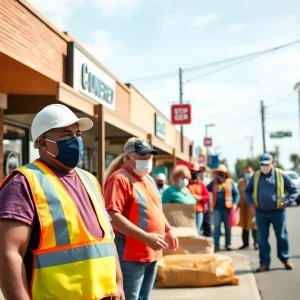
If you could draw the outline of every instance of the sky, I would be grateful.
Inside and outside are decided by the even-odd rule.
[[[165,115],[170,119],[170,105],[179,102],[178,68],[185,69],[282,45],[300,38],[300,0],[294,0],[250,0],[214,0],[208,1],[188,0],[31,0],[30,3],[47,17],[61,30],[69,32],[123,82],[130,82]],[[260,101],[263,100],[266,107],[266,145],[268,151],[273,151],[279,145],[280,159],[286,169],[293,167],[289,160],[290,153],[299,153],[300,145],[299,134],[299,113],[298,96],[294,88],[296,82],[300,81],[300,44],[292,46],[257,58],[200,78],[186,82],[223,66],[193,70],[184,70],[183,75],[183,100],[192,104],[192,124],[184,126],[184,133],[197,145],[203,146],[205,124],[216,124],[207,132],[213,139],[212,153],[216,151],[229,162],[229,168],[233,171],[235,160],[250,157],[250,141],[249,137],[253,137],[255,156],[263,153],[260,107]],[[282,139],[269,139],[270,132],[289,129],[294,137]],[[156,80],[135,80],[143,77],[174,72],[174,75]]]

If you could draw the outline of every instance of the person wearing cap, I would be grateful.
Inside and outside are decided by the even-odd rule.
[[[115,243],[117,248],[124,279],[124,289],[126,300],[132,300],[149,299],[155,281],[158,262],[162,257],[162,249],[166,249],[169,245],[170,249],[175,250],[178,246],[178,239],[166,219],[162,210],[161,197],[157,189],[154,179],[149,175],[152,169],[153,162],[151,158],[159,153],[150,147],[149,143],[143,139],[134,137],[129,139],[124,146],[124,155],[115,159],[108,168],[104,190],[104,196],[106,208],[110,215],[112,220],[112,224],[116,233]],[[168,243],[164,242],[166,237]]]
[[[254,169],[251,165],[247,165],[244,169],[244,177],[238,181],[238,187],[240,195],[240,199],[239,206],[240,216],[238,224],[242,229],[242,241],[243,243],[239,250],[249,249],[249,235],[251,230],[253,241],[254,250],[258,250],[257,236],[257,232],[255,218],[255,209],[251,206],[248,205],[244,195],[244,191],[247,185],[252,177],[254,173]]]
[[[162,197],[164,193],[169,186],[166,183],[166,175],[162,173],[158,173],[160,174],[157,174],[156,178],[156,182],[157,188],[161,196]]]
[[[192,163],[188,166],[191,173],[191,178],[189,183],[188,188],[192,194],[196,201],[195,209],[196,217],[196,227],[199,235],[201,235],[201,230],[204,218],[204,214],[206,211],[206,203],[210,200],[210,196],[208,191],[206,187],[202,181],[200,179],[199,174],[200,168],[198,164],[196,163]]]
[[[254,175],[249,182],[245,190],[245,195],[248,205],[256,209],[256,221],[258,232],[258,237],[260,265],[256,272],[264,272],[269,270],[271,260],[270,257],[270,253],[271,249],[268,241],[269,237],[269,229],[271,223],[273,227],[277,241],[277,254],[279,259],[284,265],[287,270],[292,270],[294,267],[290,260],[288,236],[286,225],[286,212],[285,208],[291,205],[296,199],[298,195],[298,188],[287,175],[285,175],[281,169],[274,167],[274,161],[272,155],[268,153],[261,155],[259,162],[260,166],[260,170],[256,171]]]
[[[87,118],[78,119],[74,113],[64,105],[54,104],[46,107],[37,114],[33,120],[31,130],[34,147],[39,150],[40,158],[29,164],[15,170],[2,182],[0,190],[0,241],[1,245],[0,258],[0,286],[5,298],[10,299],[36,300],[43,299],[113,299],[124,299],[122,275],[114,243],[114,235],[108,215],[103,204],[101,189],[95,177],[91,174],[76,167],[82,158],[84,146],[81,137],[81,132],[92,128],[93,122]]]
[[[229,218],[231,209],[236,209],[239,202],[239,193],[236,185],[231,178],[231,174],[227,171],[227,167],[221,163],[217,169],[213,170],[214,178],[212,182],[208,184],[207,188],[209,192],[213,193],[213,201],[212,203],[214,219],[214,230],[213,234],[215,247],[215,251],[218,252],[220,248],[221,224],[224,223],[225,231],[225,246],[227,251],[231,251],[231,229],[229,225]]]

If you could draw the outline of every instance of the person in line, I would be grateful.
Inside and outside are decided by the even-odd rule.
[[[231,251],[231,229],[229,226],[229,217],[231,208],[236,210],[239,200],[239,193],[236,185],[231,178],[230,174],[227,170],[227,166],[220,164],[217,169],[213,170],[214,178],[212,182],[208,184],[207,188],[209,192],[212,192],[213,196],[213,201],[214,229],[213,236],[214,238],[215,250],[217,253],[220,249],[221,223],[224,222],[225,232],[225,247],[227,251]]]
[[[153,158],[158,152],[150,147],[147,141],[135,137],[129,139],[124,146],[124,155],[119,157],[112,162],[107,172],[107,181],[105,182],[104,195],[106,208],[111,217],[116,234],[115,242],[119,256],[122,271],[124,280],[124,290],[126,300],[148,300],[155,281],[158,262],[162,257],[162,249],[166,249],[169,245],[170,250],[176,250],[178,246],[178,239],[166,219],[162,210],[161,197],[157,189],[154,179],[149,175],[152,169]],[[166,236],[168,244],[164,241]]]
[[[240,195],[239,210],[240,208],[240,217],[238,225],[243,229],[242,234],[242,239],[243,245],[238,249],[243,250],[249,248],[249,234],[251,229],[253,240],[253,245],[255,250],[258,250],[257,233],[255,218],[255,209],[251,206],[248,205],[244,195],[244,191],[254,173],[254,169],[251,165],[247,165],[244,170],[244,177],[238,181],[238,187]]]
[[[195,210],[196,216],[196,227],[199,235],[201,235],[201,230],[204,218],[204,214],[206,211],[206,203],[210,200],[210,196],[208,191],[206,187],[199,177],[199,172],[200,168],[198,164],[196,163],[192,163],[189,165],[189,169],[191,173],[191,179],[188,188],[192,194],[196,201]]]
[[[114,236],[108,215],[103,204],[101,189],[97,180],[93,175],[76,167],[83,157],[84,146],[81,137],[81,132],[92,128],[93,122],[87,118],[78,119],[74,113],[64,105],[54,104],[46,107],[37,114],[33,120],[31,130],[34,147],[39,150],[40,155],[39,159],[12,172],[2,183],[0,189],[0,286],[5,299],[22,300],[54,299],[58,300],[73,299],[124,299],[123,280],[118,258],[114,243]]]
[[[173,203],[184,204],[196,204],[196,201],[192,194],[188,188],[189,182],[191,178],[191,174],[187,166],[179,165],[174,168],[172,175],[172,180],[173,182],[165,192],[162,199],[162,203],[165,204]]]
[[[286,207],[290,206],[296,199],[298,194],[298,188],[292,181],[289,176],[285,175],[282,170],[274,167],[274,161],[272,155],[267,153],[260,157],[260,170],[256,171],[254,175],[251,179],[245,190],[245,195],[248,205],[256,209],[256,220],[258,232],[258,237],[260,265],[256,272],[262,272],[269,271],[271,261],[270,254],[271,249],[268,241],[270,224],[273,226],[277,242],[277,255],[279,259],[284,265],[287,270],[292,270],[294,267],[290,259],[288,235],[286,225]]]
[[[164,191],[165,193],[166,189],[168,189],[169,186],[166,183],[166,175],[162,173],[159,173],[156,177],[156,182],[157,188],[162,198]]]
[[[208,202],[206,203],[205,208],[204,216],[203,221],[202,228],[201,228],[203,232],[203,236],[207,237],[211,237],[212,236],[211,221],[211,216],[213,212],[212,207],[211,195],[209,193],[210,198]],[[200,164],[199,174],[200,182],[202,182],[205,186],[206,187],[211,181],[208,174],[209,168],[204,165],[205,164]]]

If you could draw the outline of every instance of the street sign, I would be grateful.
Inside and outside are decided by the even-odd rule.
[[[203,142],[205,147],[211,147],[212,145],[212,138],[210,138],[206,137],[206,139],[205,137]]]
[[[218,155],[211,155],[213,156],[209,156],[208,159],[208,167],[211,169],[217,169],[219,164],[219,159]]]
[[[202,154],[200,154],[198,158],[198,162],[201,164],[205,164],[206,160],[206,156]]]
[[[177,125],[183,125],[190,124],[191,122],[191,105],[189,104],[173,104],[171,108],[171,116],[172,124]]]
[[[278,132],[274,132],[270,133],[270,138],[279,138],[292,137],[292,132],[290,131],[276,131]]]

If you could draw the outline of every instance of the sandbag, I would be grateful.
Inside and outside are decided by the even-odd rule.
[[[167,255],[192,254],[213,254],[214,252],[214,243],[212,238],[208,237],[186,237],[178,236],[179,244],[179,248],[175,251],[171,251],[167,249],[163,250],[163,256]]]
[[[234,275],[234,270],[232,258],[224,255],[207,255],[191,254],[189,255],[172,255],[166,256],[159,262],[157,274],[158,279],[157,284],[158,287],[204,287],[224,285],[239,285],[239,280]]]
[[[167,220],[172,227],[181,227],[192,228],[196,230],[195,213],[195,205],[181,204],[163,204],[163,211]]]

